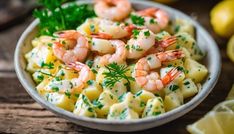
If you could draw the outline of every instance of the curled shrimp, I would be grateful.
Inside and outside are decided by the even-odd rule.
[[[125,63],[127,52],[126,48],[125,47],[125,43],[123,41],[119,40],[110,40],[111,44],[113,44],[113,45],[115,49],[115,53],[113,54],[108,54],[101,56],[97,56],[94,61],[95,65],[102,66],[104,66],[114,62],[120,64],[121,64]]]
[[[86,65],[80,62],[72,62],[67,65],[69,70],[69,68],[72,69],[73,69],[79,72],[79,77],[77,78],[73,78],[71,81],[73,85],[72,92],[80,92],[85,86],[88,80],[92,80],[94,79],[94,75],[90,68]]]
[[[152,70],[156,69],[161,66],[162,61],[163,62],[175,60],[179,58],[185,57],[183,51],[179,50],[171,50],[169,51],[168,51],[152,54],[142,58],[137,62],[134,69],[135,79],[138,84],[139,85],[146,90],[154,92],[155,91],[160,90],[166,86],[168,84],[174,80],[177,76],[181,74],[181,72],[176,69],[175,68],[169,71],[164,77],[160,79],[160,77],[158,73]]]
[[[148,8],[137,12],[138,15],[143,16],[144,16],[145,22],[145,26],[149,29],[155,33],[158,33],[159,32],[167,26],[169,22],[169,16],[167,12],[161,9],[157,8]]]
[[[76,43],[72,45],[74,46],[69,48],[72,48],[68,50],[65,49],[65,45],[59,42],[55,42],[53,46],[53,51],[55,56],[59,59],[66,63],[74,62],[79,61],[84,61],[87,56],[87,55],[89,51],[89,45],[87,39],[76,31],[74,30],[70,30],[66,31],[63,31],[56,33],[60,38],[64,38],[68,40],[72,40]],[[69,45],[71,45],[70,43]]]
[[[97,0],[95,1],[94,10],[98,17],[107,19],[115,21],[120,21],[127,17],[130,14],[131,10],[131,3],[127,0]]]
[[[153,54],[156,53],[165,51],[166,48],[170,46],[175,44],[177,40],[176,36],[168,36],[159,41],[156,41],[154,46],[149,49],[146,53],[145,55]]]
[[[147,29],[145,29],[137,31],[139,32],[138,35],[134,35],[136,36],[132,38],[127,42],[127,46],[126,47],[128,51],[127,56],[128,59],[137,59],[142,57],[145,53],[147,51],[155,44],[155,37],[153,33]]]

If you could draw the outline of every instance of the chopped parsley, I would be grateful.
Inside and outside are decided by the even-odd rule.
[[[88,80],[87,83],[89,85],[93,85],[94,84],[94,80]]]
[[[93,60],[87,60],[86,62],[86,66],[87,65],[91,68],[93,66],[94,62]]]
[[[131,14],[130,19],[131,17],[131,22],[132,20],[133,24],[141,26],[143,26],[145,22],[144,18],[140,16]]]
[[[95,74],[99,73],[94,69],[92,67],[91,71]]]
[[[38,75],[37,78],[39,81],[40,82],[44,80],[44,76],[42,75]]]
[[[54,45],[51,43],[46,44],[50,47],[52,47]]]
[[[174,91],[180,88],[179,87],[178,85],[170,85],[169,88],[169,90]]]
[[[55,86],[51,88],[53,90],[51,91],[58,92],[59,90],[59,88]]]
[[[156,111],[158,112],[153,112],[153,115],[156,116],[162,113],[160,112],[162,111]]]
[[[94,100],[93,103],[94,107],[97,107],[98,109],[102,109],[104,105],[99,101],[98,100]]]
[[[134,95],[136,96],[140,96],[143,92],[143,90],[139,91]]]
[[[150,24],[154,24],[157,23],[154,18],[151,18],[150,20]]]
[[[67,90],[66,90],[65,94],[69,99],[71,97],[71,93]]]
[[[93,34],[95,31],[95,27],[92,23],[90,26],[90,30]]]
[[[44,60],[41,64],[41,67],[47,67],[49,69],[54,69],[54,64],[50,62],[51,63],[46,64],[48,63],[44,63]]]
[[[150,36],[150,32],[149,31],[145,31],[144,34],[147,38],[148,37]]]
[[[135,29],[131,32],[133,33],[133,37],[136,39],[140,32],[139,30]]]

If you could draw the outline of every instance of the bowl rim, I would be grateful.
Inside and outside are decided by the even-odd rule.
[[[143,123],[147,123],[152,122],[156,120],[163,123],[169,122],[182,116],[187,113],[193,109],[198,105],[207,97],[214,87],[218,80],[221,70],[221,62],[220,53],[216,43],[207,31],[197,22],[185,14],[178,10],[158,3],[147,1],[138,1],[130,0],[132,3],[141,5],[152,6],[156,6],[160,8],[172,11],[176,11],[176,14],[178,14],[187,20],[190,20],[196,28],[198,28],[202,34],[206,36],[211,43],[210,49],[212,50],[213,56],[216,61],[213,66],[215,71],[210,75],[210,79],[202,84],[202,85],[207,82],[209,83],[200,91],[200,93],[195,96],[189,101],[175,109],[155,117],[143,118],[131,120],[110,120],[98,118],[93,118],[81,116],[77,116],[71,112],[62,109],[50,103],[40,96],[37,92],[34,87],[27,82],[25,74],[27,72],[21,66],[22,52],[21,48],[23,47],[25,39],[31,32],[39,23],[38,19],[35,20],[28,26],[19,39],[15,50],[14,61],[15,70],[18,78],[25,89],[28,93],[34,100],[45,108],[60,116],[78,124],[77,120],[78,121],[81,121],[93,123],[109,124],[120,125],[134,124]],[[94,2],[88,1],[79,1],[78,4],[91,4]]]

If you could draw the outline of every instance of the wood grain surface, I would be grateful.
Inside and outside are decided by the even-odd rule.
[[[92,133],[100,134],[109,133],[103,131],[95,130],[79,126],[55,115],[49,111],[43,108],[32,99],[26,92],[16,77],[13,66],[13,55],[16,42],[23,31],[32,20],[32,17],[27,17],[24,22],[14,26],[4,31],[0,31],[0,43],[1,41],[0,50],[0,133],[17,133],[21,134],[28,133],[69,133],[94,134]],[[228,58],[226,54],[226,46],[227,40],[219,37],[213,32],[209,22],[209,14],[210,10],[219,0],[198,0],[194,1],[190,0],[183,0],[172,5],[171,6],[180,10],[198,20],[208,31],[215,39],[219,46],[222,56],[222,71],[218,82],[211,94],[196,108],[187,114],[173,121],[162,126],[139,132],[133,132],[139,134],[147,134],[154,133],[167,134],[175,133],[184,134],[188,133],[185,128],[189,124],[197,120],[207,113],[210,110],[219,102],[224,100],[234,81],[234,64]]]

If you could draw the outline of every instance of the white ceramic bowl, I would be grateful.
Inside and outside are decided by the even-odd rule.
[[[25,71],[26,65],[26,61],[24,58],[24,54],[32,49],[31,41],[35,36],[37,30],[36,26],[37,26],[39,22],[38,20],[33,21],[27,28],[22,35],[19,40],[15,52],[15,56],[14,60],[16,73],[20,81],[26,90],[31,96],[35,100],[41,105],[54,113],[75,123],[79,125],[101,130],[112,131],[117,131],[122,132],[142,130],[162,125],[175,119],[187,113],[194,108],[204,100],[211,91],[215,85],[218,79],[220,71],[221,65],[220,54],[216,44],[210,35],[195,21],[186,15],[175,9],[159,4],[151,2],[145,1],[135,1],[131,0],[132,3],[135,9],[143,9],[149,7],[157,7],[165,10],[173,17],[179,17],[191,21],[194,25],[196,29],[197,35],[196,34],[198,44],[201,49],[207,53],[204,61],[209,71],[209,75],[205,81],[202,85],[202,90],[194,97],[190,101],[179,107],[173,110],[163,114],[156,117],[125,121],[112,121],[104,119],[91,118],[85,117],[77,116],[70,112],[59,108],[43,99],[37,92],[35,89],[35,84],[32,79],[29,73]],[[80,3],[86,3],[90,4],[93,2],[87,1],[81,1]]]

